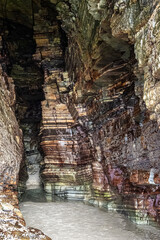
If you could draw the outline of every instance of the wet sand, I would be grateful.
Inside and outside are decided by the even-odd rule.
[[[103,211],[98,208],[86,205],[81,202],[58,202],[46,203],[28,202],[24,202],[19,205],[28,226],[31,226],[39,229],[54,240],[145,240],[149,239],[156,240],[160,239],[160,232],[159,230],[149,226],[144,226],[139,229],[136,225],[132,223],[120,214],[116,213],[107,212]]]

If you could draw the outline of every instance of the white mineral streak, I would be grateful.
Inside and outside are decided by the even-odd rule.
[[[152,168],[151,167],[150,174],[148,181],[150,184],[155,184],[154,179],[155,170],[156,169]]]

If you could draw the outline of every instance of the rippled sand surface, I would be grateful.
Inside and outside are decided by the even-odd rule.
[[[160,231],[157,229],[149,226],[138,228],[124,217],[117,213],[111,213],[106,212],[94,207],[86,205],[80,202],[57,202],[47,203],[27,202],[23,202],[20,206],[24,217],[28,226],[31,226],[42,230],[43,232],[54,240],[141,240],[145,240],[149,239],[154,240],[160,240]]]

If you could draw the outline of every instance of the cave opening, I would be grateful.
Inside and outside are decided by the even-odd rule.
[[[15,83],[16,99],[16,106],[15,113],[19,123],[20,127],[23,132],[24,154],[24,158],[21,164],[19,175],[19,194],[22,198],[24,192],[30,188],[37,188],[41,189],[41,182],[39,174],[40,168],[40,163],[42,160],[42,156],[39,145],[40,141],[39,134],[41,121],[42,117],[41,108],[41,101],[44,99],[42,86],[43,82],[43,72],[41,68],[33,61],[32,55],[34,54],[36,45],[33,36],[33,30],[21,24],[17,24],[11,21],[6,21],[6,28],[7,34],[4,34],[3,38],[6,45],[6,50],[8,54],[9,60],[9,64],[8,69],[9,75],[13,78]]]
[[[42,87],[43,81],[43,72],[36,64],[33,60],[32,56],[35,51],[35,42],[33,39],[33,30],[21,24],[17,24],[11,21],[7,21],[5,28],[6,28],[5,33],[3,36],[5,44],[6,51],[8,55],[9,59],[8,71],[10,76],[14,79],[15,84],[16,98],[16,106],[15,113],[19,123],[19,125],[23,132],[24,153],[19,174],[19,194],[21,199],[28,188],[41,188],[41,181],[39,175],[40,162],[42,161],[42,156],[39,149],[39,145],[40,141],[39,137],[40,125],[42,117],[41,114],[41,101],[44,99]]]

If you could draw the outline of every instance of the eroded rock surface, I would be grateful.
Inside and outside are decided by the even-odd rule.
[[[82,129],[85,129],[85,133],[89,138],[94,154],[92,160],[93,182],[93,198],[88,201],[102,205],[104,199],[108,202],[107,207],[111,209],[117,208],[122,210],[131,216],[131,218],[138,222],[147,222],[151,219],[159,219],[159,208],[158,204],[159,194],[159,158],[160,154],[158,140],[160,136],[158,116],[159,62],[158,46],[159,38],[159,5],[158,1],[137,1],[128,0],[128,1],[58,1],[57,5],[57,9],[62,20],[62,27],[66,31],[68,38],[68,48],[66,54],[66,66],[73,86],[73,90],[68,97],[69,104],[76,105],[81,104],[82,108],[86,110],[86,116],[84,121],[77,119]]]

